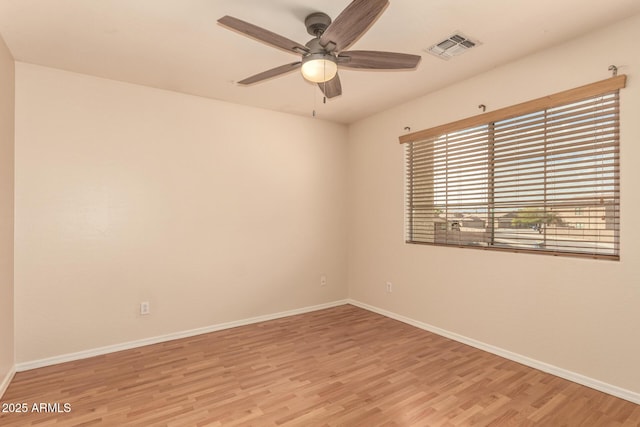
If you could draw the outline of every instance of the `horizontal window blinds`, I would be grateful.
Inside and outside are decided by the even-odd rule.
[[[451,131],[408,143],[406,151],[406,205],[407,242],[418,243],[613,259],[619,259],[619,90],[607,92],[526,113]]]

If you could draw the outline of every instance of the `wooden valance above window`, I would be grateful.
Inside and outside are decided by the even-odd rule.
[[[577,101],[586,98],[611,92],[626,87],[626,75],[620,75],[608,79],[561,92],[512,106],[507,107],[463,119],[446,124],[414,132],[400,136],[399,140],[401,144],[428,139],[449,133],[468,128],[531,113],[537,111],[555,107]]]

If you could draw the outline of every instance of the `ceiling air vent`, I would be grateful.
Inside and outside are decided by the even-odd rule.
[[[480,44],[477,40],[473,40],[459,32],[452,35],[440,42],[429,47],[426,51],[440,58],[447,60],[455,56],[457,56]]]

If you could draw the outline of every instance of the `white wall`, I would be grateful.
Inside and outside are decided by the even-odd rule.
[[[494,346],[636,393],[640,393],[640,371],[638,364],[640,345],[640,229],[638,225],[640,169],[637,164],[640,154],[640,58],[636,44],[640,36],[640,15],[617,24],[504,66],[359,122],[349,128],[349,183],[350,204],[349,275],[350,297],[358,301]],[[407,125],[415,131],[480,113],[476,106],[483,104],[493,110],[607,78],[611,75],[607,68],[612,63],[628,76],[627,88],[621,91],[621,262],[615,262],[404,244],[404,147],[397,143]],[[450,61],[451,66],[464,66],[465,56]],[[393,294],[384,293],[385,281],[394,283]],[[434,59],[426,56],[421,67],[428,67]]]
[[[0,395],[1,397],[12,375],[14,367],[14,299],[13,267],[14,205],[14,62],[12,56],[1,37],[0,38]]]
[[[347,296],[346,273],[346,192],[347,128],[341,125],[256,109],[31,65],[16,63],[16,206],[15,241],[16,359],[20,363],[339,300]],[[140,301],[151,301],[152,315],[141,317],[138,313]],[[327,274],[328,286],[320,287],[320,275]]]

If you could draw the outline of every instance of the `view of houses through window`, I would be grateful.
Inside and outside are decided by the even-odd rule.
[[[617,258],[619,250],[619,185],[618,96],[617,92],[438,136],[407,145],[407,242],[548,252],[558,254],[583,254]]]

